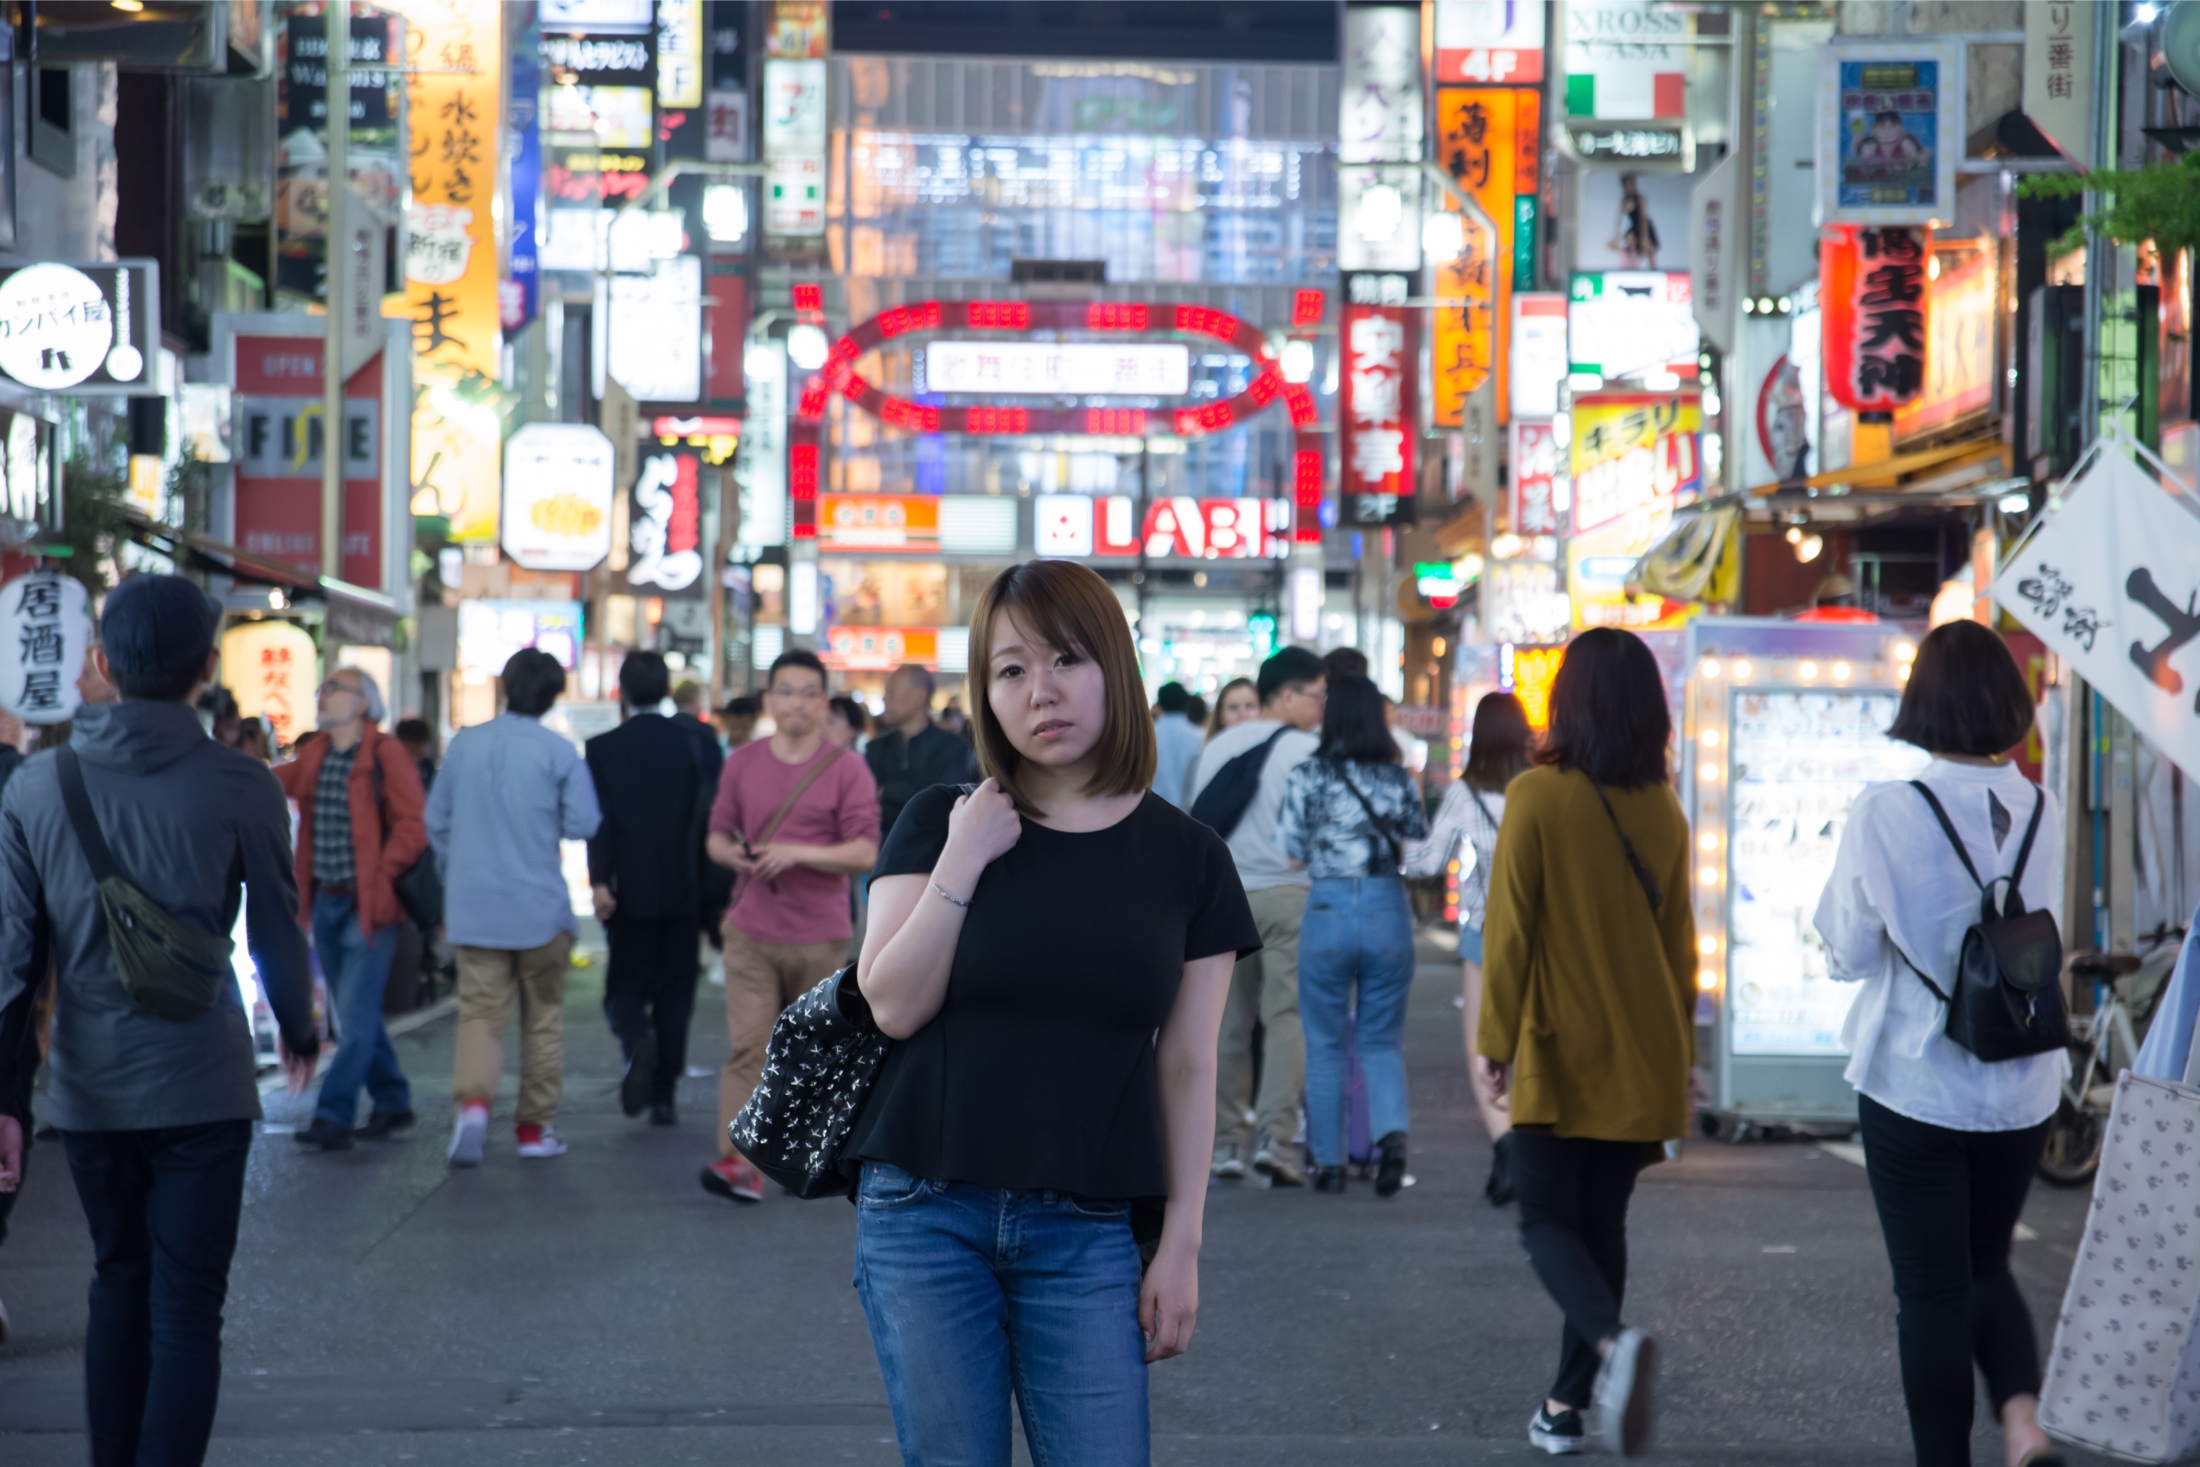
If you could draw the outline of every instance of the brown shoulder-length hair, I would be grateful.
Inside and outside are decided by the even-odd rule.
[[[1086,566],[1063,560],[1035,560],[1003,570],[980,594],[970,623],[968,665],[974,686],[974,742],[982,771],[997,781],[1027,815],[1037,812],[1015,779],[1022,760],[990,705],[991,663],[1000,615],[1009,612],[1031,633],[1059,650],[1075,651],[1096,663],[1104,676],[1105,724],[1095,748],[1096,768],[1086,792],[1098,795],[1128,794],[1151,787],[1157,764],[1156,742],[1132,637],[1122,605],[1102,578]]]
[[[1472,788],[1491,793],[1503,793],[1512,779],[1529,767],[1534,750],[1533,735],[1522,705],[1514,694],[1499,691],[1486,694],[1478,704],[1473,721],[1469,754],[1459,777]]]

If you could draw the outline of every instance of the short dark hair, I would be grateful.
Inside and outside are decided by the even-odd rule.
[[[1650,648],[1633,633],[1609,627],[1587,630],[1568,643],[1550,692],[1550,726],[1538,762],[1579,769],[1599,784],[1625,788],[1663,782],[1668,778],[1667,753],[1672,727],[1663,678]]]
[[[1469,787],[1491,793],[1501,793],[1515,776],[1529,768],[1533,737],[1523,706],[1514,694],[1494,691],[1482,697],[1475,711],[1468,756],[1460,777]]]
[[[1354,676],[1365,677],[1369,675],[1370,663],[1366,655],[1355,647],[1340,646],[1323,655],[1322,661],[1330,676]]]
[[[2001,755],[2023,742],[2033,725],[2035,709],[2032,693],[2004,639],[1987,627],[1968,619],[1948,622],[1932,630],[1920,641],[1888,736],[1933,753],[1985,757]]]
[[[830,681],[826,668],[819,657],[808,649],[795,648],[784,651],[774,658],[767,671],[766,686],[768,690],[775,682],[777,673],[784,668],[791,667],[815,672],[823,686],[829,689]]]
[[[205,672],[207,660],[214,648],[220,609],[200,587],[182,576],[145,574],[128,576],[107,595],[100,619],[100,637],[117,690],[126,700],[179,701],[188,697]]]
[[[417,743],[433,745],[433,732],[429,724],[422,718],[409,717],[400,720],[394,727],[394,736],[402,743]]]
[[[630,651],[620,665],[618,676],[619,688],[629,706],[636,709],[654,708],[666,698],[669,684],[669,670],[662,655],[653,651]]]
[[[1163,714],[1183,714],[1189,706],[1190,695],[1181,683],[1172,680],[1164,683],[1157,689],[1156,704]]]
[[[841,717],[854,732],[861,734],[868,732],[870,722],[868,709],[852,695],[842,694],[830,698],[828,708]]]
[[[554,656],[531,646],[515,652],[502,669],[501,680],[508,709],[513,712],[538,717],[547,712],[566,687],[566,672]]]
[[[1325,678],[1327,671],[1321,658],[1309,649],[1297,646],[1286,646],[1264,661],[1258,671],[1256,690],[1260,702],[1265,706],[1281,690],[1289,685],[1310,683]]]
[[[1369,678],[1351,674],[1330,674],[1327,684],[1327,696],[1316,757],[1333,762],[1397,763],[1401,753],[1385,722],[1383,696]]]
[[[755,719],[761,716],[761,704],[759,698],[752,696],[744,695],[729,699],[720,712],[721,716]]]

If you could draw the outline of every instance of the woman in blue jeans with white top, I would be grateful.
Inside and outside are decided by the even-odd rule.
[[[905,805],[875,869],[858,983],[881,1030],[895,1040],[844,1153],[861,1160],[855,1273],[906,1463],[919,1467],[1010,1467],[1012,1397],[1036,1467],[1146,1467],[1150,1459],[1146,1367],[1188,1347],[1198,1306],[1197,1264],[1214,1123],[1217,1040],[1232,967],[1260,941],[1228,848],[1214,832],[1150,792],[1157,750],[1128,627],[1115,595],[1095,572],[1071,561],[1036,561],[1007,569],[981,595],[970,628],[976,746],[987,780],[970,793],[935,785]]]
[[[1307,1128],[1317,1191],[1339,1193],[1345,1189],[1344,1098],[1348,1012],[1356,1026],[1355,1044],[1367,1085],[1371,1128],[1379,1150],[1376,1193],[1392,1197],[1404,1183],[1408,1122],[1402,1032],[1415,963],[1411,915],[1400,874],[1404,847],[1427,834],[1421,794],[1385,724],[1381,694],[1365,676],[1330,677],[1319,748],[1287,778],[1279,826],[1280,843],[1293,864],[1308,869],[1312,879],[1301,930],[1299,961],[1300,1013],[1305,1036]]]

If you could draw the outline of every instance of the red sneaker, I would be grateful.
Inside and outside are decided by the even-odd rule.
[[[759,1171],[742,1157],[721,1159],[704,1168],[700,1175],[701,1184],[706,1191],[739,1203],[758,1204],[764,1197],[765,1179]]]

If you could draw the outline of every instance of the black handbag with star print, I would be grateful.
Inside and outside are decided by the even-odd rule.
[[[727,1129],[734,1148],[768,1177],[802,1199],[848,1195],[852,1190],[856,1168],[843,1165],[842,1153],[892,1042],[876,1025],[856,981],[852,962],[810,990],[779,1014],[768,1042],[761,1081]]]

